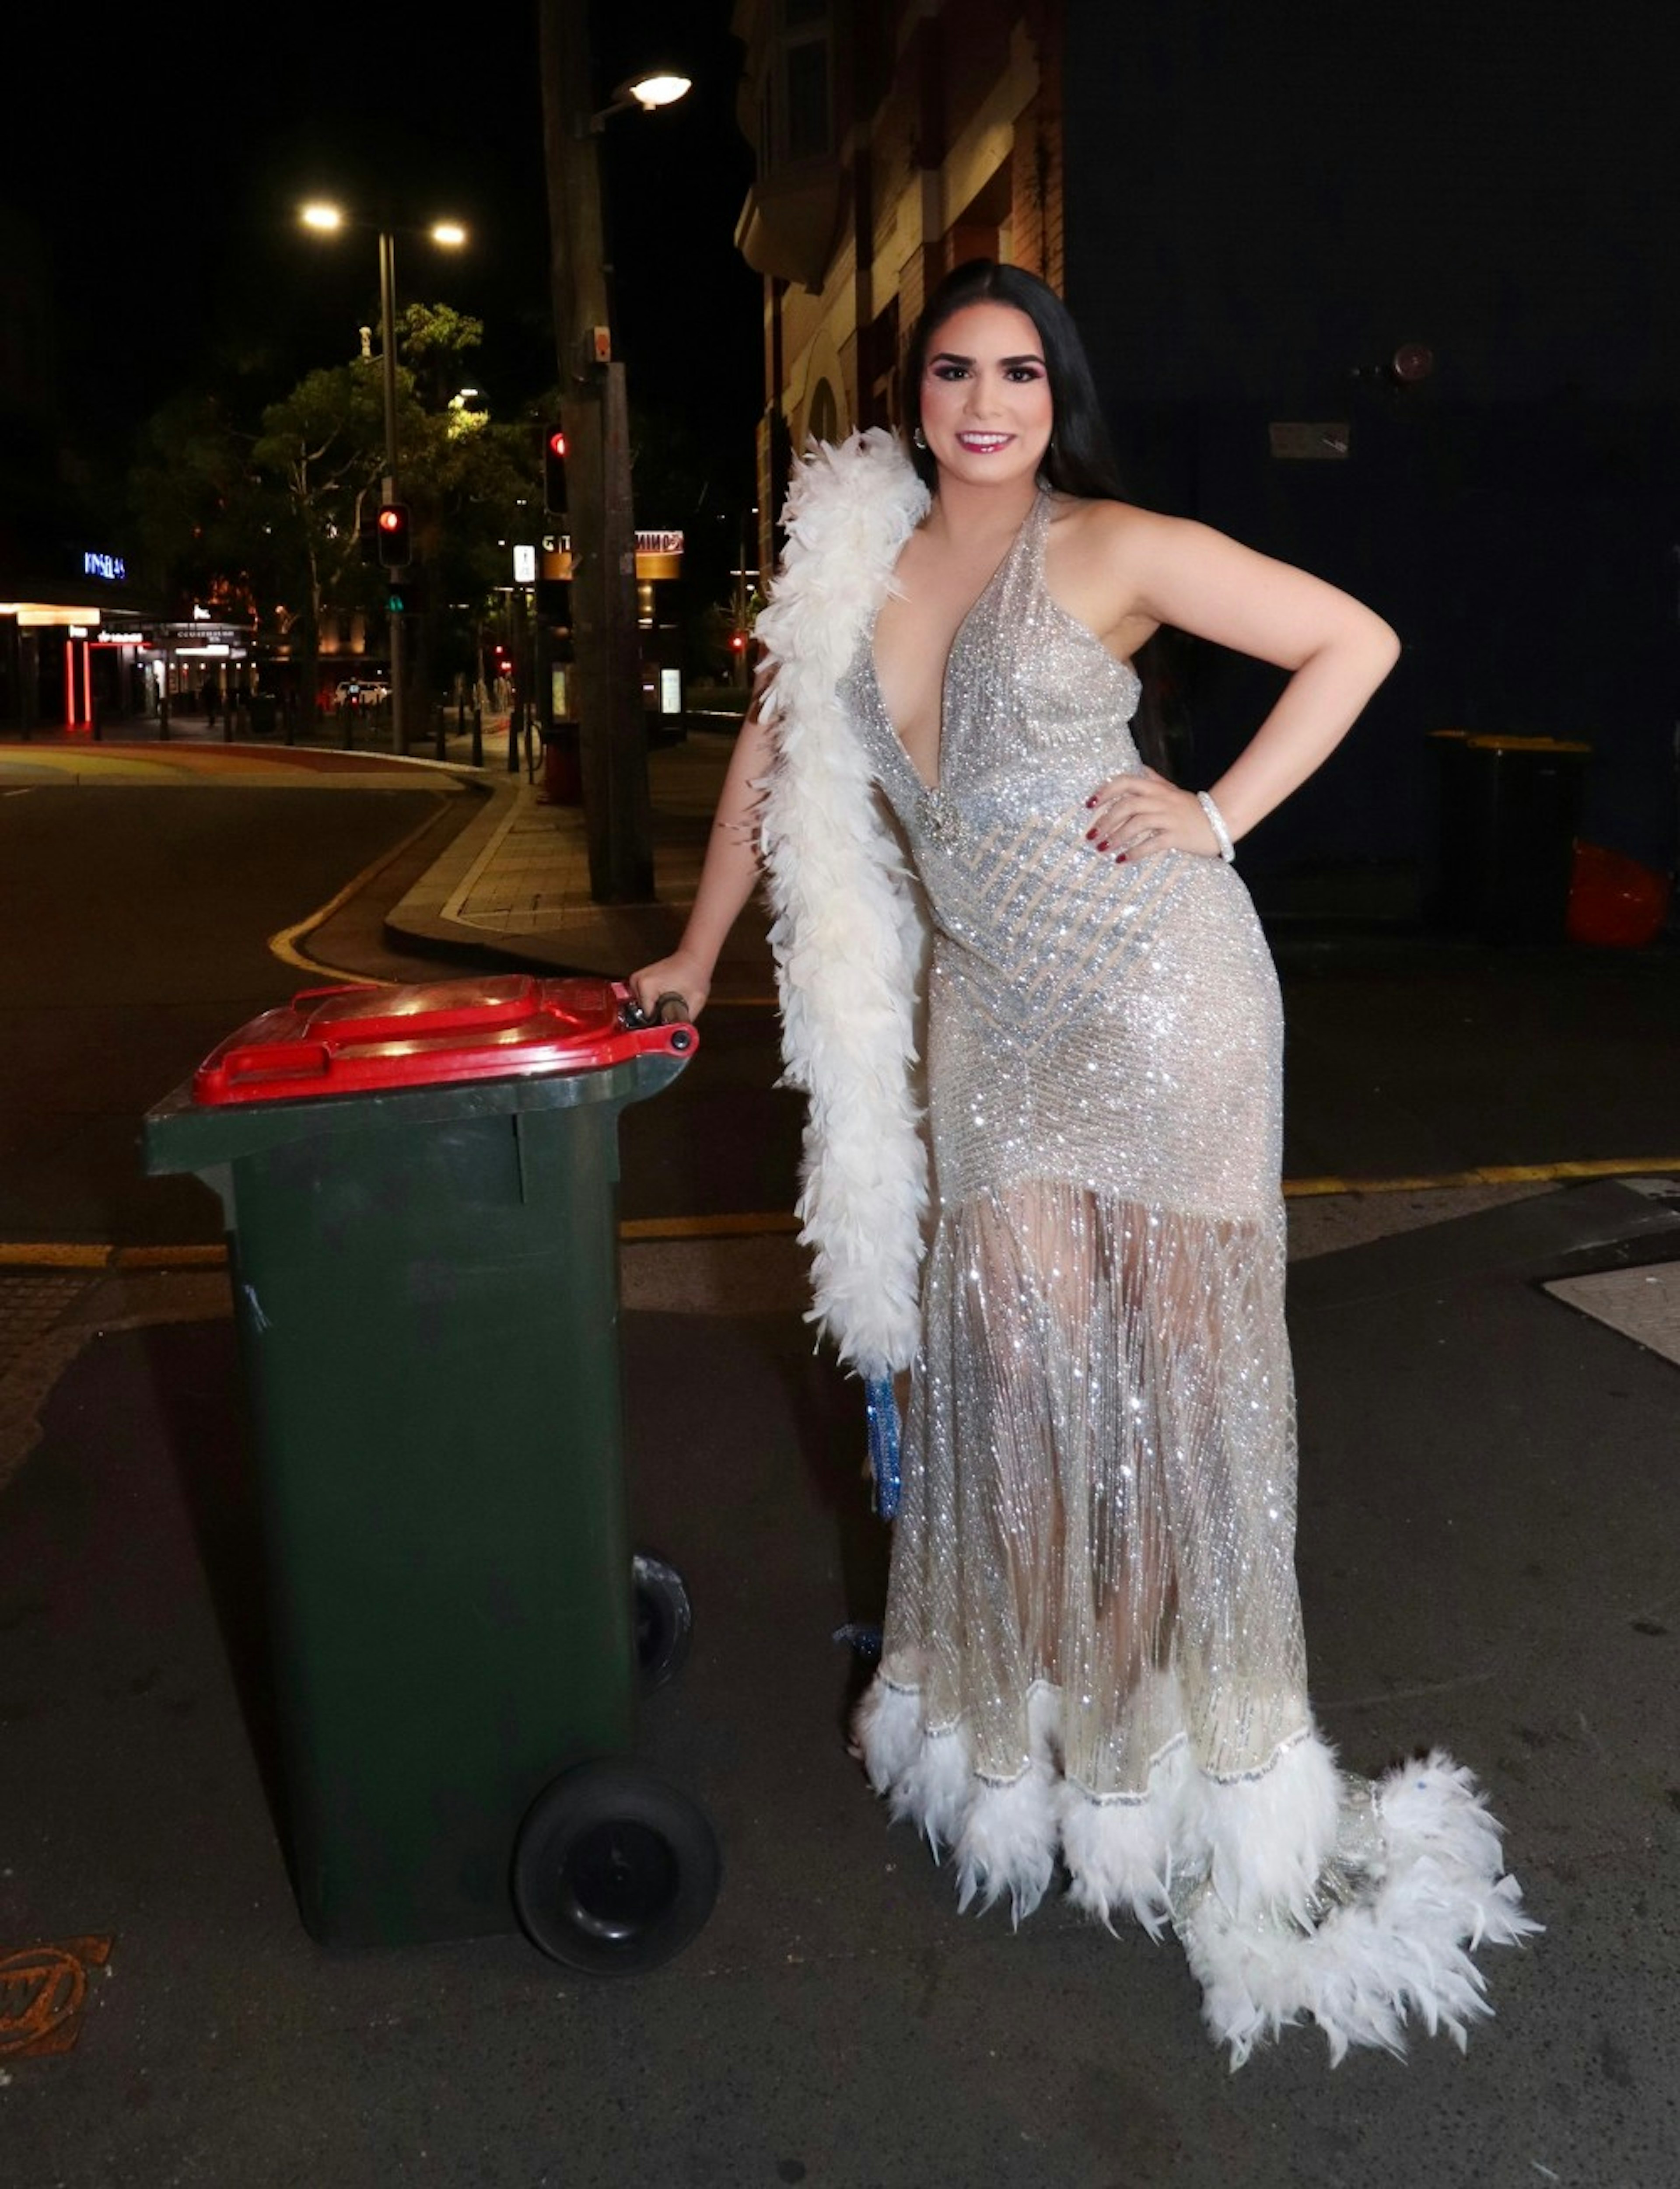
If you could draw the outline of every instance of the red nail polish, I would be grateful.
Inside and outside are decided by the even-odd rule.
[[[1094,809],[1097,803],[1097,797],[1094,795],[1084,801],[1087,810]]]
[[[1097,832],[1095,825],[1087,833],[1087,841],[1095,840]]]
[[[1096,848],[1100,852],[1106,851],[1108,847],[1106,839],[1097,842]]]
[[[1128,855],[1123,851],[1116,856],[1116,863],[1127,863]]]

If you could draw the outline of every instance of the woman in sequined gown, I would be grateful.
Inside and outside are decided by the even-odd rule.
[[[1202,1983],[1208,2024],[1241,2060],[1256,2039],[1311,2012],[1332,2042],[1395,2045],[1408,2011],[1458,2028],[1483,2006],[1467,1943],[1527,1928],[1469,1775],[1438,1756],[1405,1786],[1343,1779],[1311,1720],[1294,1567],[1295,1429],[1283,1308],[1280,1007],[1272,963],[1229,850],[1334,749],[1395,658],[1394,635],[1357,602],[1205,529],[1129,507],[1113,493],[1089,372],[1063,306],[1033,277],[980,262],[951,276],[923,316],[905,363],[913,461],[933,496],[840,682],[840,697],[919,876],[933,934],[926,993],[926,1092],[933,1205],[880,1669],[858,1713],[857,1741],[873,1785],[956,1863],[962,1904],[1007,1896],[1019,1920],[1062,1864],[1080,1906],[1178,1930]],[[1202,797],[1167,781],[1134,743],[1138,649],[1166,622],[1290,671],[1281,698],[1244,752]],[[696,910],[677,953],[634,976],[643,1001],[673,989],[699,1008],[724,935],[752,887],[755,790],[775,755],[754,721],[731,770]]]

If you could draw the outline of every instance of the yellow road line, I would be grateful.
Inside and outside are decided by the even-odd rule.
[[[1448,1173],[1374,1178],[1323,1177],[1286,1180],[1283,1191],[1291,1198],[1449,1190],[1469,1186],[1554,1183],[1618,1177],[1680,1174],[1680,1156],[1664,1157],[1579,1161],[1537,1165],[1485,1166]],[[218,1242],[148,1247],[49,1242],[0,1243],[0,1268],[51,1268],[138,1270],[216,1268],[226,1262],[226,1247]],[[791,1210],[625,1219],[619,1229],[625,1244],[792,1235],[800,1223]]]
[[[107,1245],[81,1245],[43,1242],[15,1244],[0,1243],[0,1267],[84,1269],[100,1270],[110,1266],[116,1250]]]
[[[1680,1155],[1664,1157],[1592,1160],[1534,1165],[1483,1166],[1451,1173],[1374,1178],[1330,1176],[1285,1180],[1282,1191],[1287,1198],[1439,1191],[1471,1186],[1558,1182],[1680,1172]]]
[[[635,1244],[652,1242],[784,1235],[796,1232],[800,1220],[790,1211],[655,1219],[626,1219],[619,1225],[620,1240]]]
[[[227,1260],[227,1250],[224,1243],[113,1248],[111,1266],[123,1270],[203,1269],[222,1267]]]
[[[359,872],[324,905],[302,920],[275,933],[268,939],[268,947],[285,963],[312,975],[325,974],[333,977],[368,985],[393,986],[399,984],[330,965],[320,959],[301,954],[295,946],[332,917],[395,861],[414,846],[428,832],[438,825],[444,809],[441,806],[399,842]]]

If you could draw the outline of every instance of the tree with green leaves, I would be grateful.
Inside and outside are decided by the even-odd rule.
[[[359,361],[312,371],[286,396],[266,408],[251,453],[254,469],[277,490],[283,512],[283,544],[295,571],[295,605],[286,611],[302,693],[308,701],[316,689],[322,616],[325,608],[371,607],[375,597],[373,578],[360,553],[361,525],[378,505],[384,444],[382,390],[376,363]],[[404,393],[399,381],[399,435]]]

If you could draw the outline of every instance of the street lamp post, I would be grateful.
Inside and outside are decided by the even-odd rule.
[[[382,486],[383,502],[388,506],[397,502],[397,465],[394,238],[388,229],[379,230],[379,255],[382,331],[382,370],[385,439],[385,471]],[[406,754],[408,744],[407,661],[403,615],[388,612],[387,616],[393,741],[399,755]]]
[[[384,438],[383,506],[398,502],[398,467],[395,307],[394,229],[383,226],[377,228],[382,338],[382,369]],[[387,611],[393,738],[399,754],[408,750],[408,700],[404,619],[400,614]],[[365,228],[372,223],[349,221],[337,206],[316,201],[302,208],[303,223],[318,232],[332,233],[348,224]],[[457,223],[439,220],[427,231],[435,243],[451,249],[466,241],[465,229]]]
[[[624,87],[607,110],[592,110],[586,10],[577,0],[540,0],[540,56],[557,348],[568,441],[568,527],[572,543],[572,627],[579,687],[580,751],[591,897],[600,903],[648,899],[653,885],[646,721],[642,704],[627,406],[623,364],[613,354],[604,259],[597,137],[610,114],[637,105],[648,110],[683,96],[689,82],[671,71],[648,75]]]

